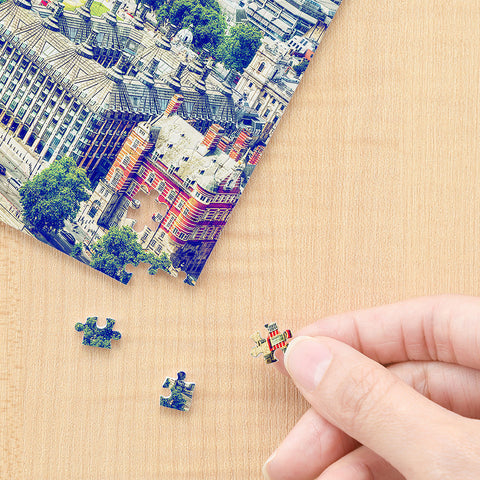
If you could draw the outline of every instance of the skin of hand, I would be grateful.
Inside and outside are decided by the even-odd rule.
[[[325,318],[302,329],[290,343],[284,358],[279,358],[278,367],[289,375],[299,390],[311,406],[264,465],[263,475],[270,480],[413,480],[480,479],[480,349],[480,298],[461,296],[439,296],[414,299],[390,305]]]

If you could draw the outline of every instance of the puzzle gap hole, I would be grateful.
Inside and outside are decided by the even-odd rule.
[[[142,233],[147,227],[154,232],[159,226],[161,221],[169,210],[167,205],[158,201],[159,193],[153,189],[150,193],[140,190],[135,196],[133,200],[132,205],[129,209],[127,214],[127,218],[135,222],[132,227],[138,234]]]

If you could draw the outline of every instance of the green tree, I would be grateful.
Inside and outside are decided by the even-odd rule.
[[[297,76],[301,76],[309,65],[309,61],[307,59],[303,59],[299,64],[295,65],[292,67],[295,72]]]
[[[193,46],[199,51],[206,47],[210,52],[214,52],[223,40],[227,25],[217,0],[164,0],[157,12],[157,20],[161,25],[167,21],[181,28],[189,28],[192,24],[193,42]]]
[[[71,253],[70,251],[70,256],[75,257],[79,257],[83,252],[83,247],[82,243],[77,242],[73,247]]]
[[[63,228],[66,219],[73,221],[80,208],[80,202],[87,200],[89,196],[88,190],[91,186],[84,169],[78,167],[73,159],[67,156],[55,161],[31,180],[24,183],[19,191],[23,208],[23,220],[28,227],[45,232],[56,233]]]
[[[163,270],[168,272],[169,269],[172,264],[168,256],[165,252],[162,252],[160,256],[155,255],[151,252],[145,253],[142,261],[151,265],[148,271],[149,274],[153,275],[157,273],[159,269]]]
[[[125,226],[121,227],[113,227],[102,237],[92,245],[91,249],[93,253],[90,265],[94,268],[126,284],[132,275],[125,271],[126,265],[131,264],[136,266],[145,259],[145,254],[138,240],[137,234],[130,227]]]
[[[241,73],[249,64],[255,55],[261,44],[261,40],[263,35],[259,29],[250,23],[241,23],[232,27],[219,46],[216,52],[216,58],[222,62],[226,68],[235,70]]]
[[[138,9],[144,6],[144,5],[149,6],[152,11],[153,11],[157,10],[160,6],[161,4],[161,0],[135,0],[136,7],[135,8],[134,15],[136,15],[138,11]]]

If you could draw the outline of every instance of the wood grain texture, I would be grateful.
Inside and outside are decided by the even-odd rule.
[[[261,479],[260,467],[307,407],[286,378],[249,356],[250,334],[271,319],[294,330],[324,315],[426,294],[445,293],[479,294],[480,193],[479,126],[480,1],[451,0],[389,2],[344,0],[342,5],[208,263],[195,289],[163,275],[150,277],[140,269],[127,287],[2,224],[0,230],[1,479],[129,479]],[[124,337],[108,352],[83,347],[73,325],[90,315],[114,317]],[[192,409],[186,414],[158,407],[163,379],[181,369],[188,373],[187,380],[197,382]]]

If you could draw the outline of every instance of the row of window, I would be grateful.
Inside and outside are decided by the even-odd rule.
[[[23,59],[18,66],[13,79],[6,72],[12,72],[15,63],[10,61],[5,69],[5,73],[0,79],[0,89],[5,86],[6,82],[10,79],[10,83],[2,98],[4,105],[8,103],[13,92],[17,88],[15,95],[8,105],[9,110],[15,113],[17,117],[23,119],[29,108],[34,98],[36,99],[24,123],[30,126],[36,123],[32,133],[38,136],[49,117],[55,112],[48,127],[42,136],[42,142],[46,143],[57,126],[67,106],[71,100],[71,96],[65,95],[61,104],[57,106],[58,101],[62,95],[62,90],[44,75],[40,73],[35,65],[31,64],[29,69],[29,62]],[[70,125],[75,113],[79,110],[80,106],[79,102],[73,102],[58,131],[51,143],[55,148],[59,145],[68,125]],[[81,125],[88,115],[88,111],[84,109],[70,134],[67,138],[68,148],[80,129]],[[10,59],[18,62],[20,55],[15,52]],[[44,102],[50,94],[50,99],[48,103]],[[37,115],[43,107],[42,116]],[[31,83],[35,77],[35,83]]]

